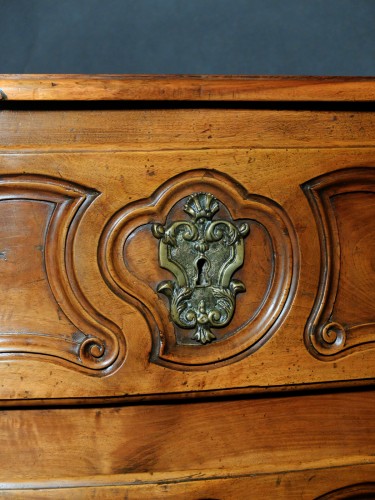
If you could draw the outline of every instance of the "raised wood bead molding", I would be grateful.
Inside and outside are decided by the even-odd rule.
[[[116,366],[116,361],[124,355],[125,344],[118,327],[102,316],[93,308],[82,293],[76,279],[72,255],[76,235],[80,221],[88,207],[99,193],[75,184],[46,176],[22,175],[0,176],[0,240],[2,244],[0,254],[1,276],[1,309],[7,311],[6,320],[0,323],[0,352],[7,360],[21,356],[42,356],[45,360],[60,363],[71,362],[76,369],[87,369],[89,373],[103,375]]]
[[[342,500],[365,499],[370,499],[375,497],[375,482],[369,482],[367,483],[361,483],[352,485],[342,488],[336,490],[323,495],[318,497],[316,500]]]
[[[375,168],[358,168],[335,171],[303,184],[303,188],[311,204],[319,231],[322,257],[319,290],[312,314],[307,325],[306,334],[307,345],[312,347],[315,354],[324,360],[345,356],[357,350],[373,348],[375,341],[375,319],[374,310],[375,298],[374,275],[375,237]]]
[[[0,84],[0,498],[153,499],[336,499],[373,498],[375,474],[375,307],[375,78],[82,75],[3,75]]]
[[[175,369],[185,369],[197,367],[216,368],[224,363],[231,363],[257,349],[275,332],[278,323],[286,313],[293,297],[298,271],[298,250],[294,229],[286,213],[278,205],[268,198],[248,193],[227,175],[211,170],[194,170],[182,174],[167,181],[148,199],[131,204],[118,212],[109,222],[102,236],[99,252],[99,263],[104,277],[116,294],[141,306],[153,337],[153,349],[151,360]],[[163,238],[164,228],[155,221],[166,221],[167,226],[181,216],[181,211],[194,191],[212,193],[221,203],[218,214],[227,221],[233,218],[250,230],[249,236],[241,240],[241,252],[247,255],[240,270],[236,274],[236,281],[243,284],[243,295],[236,299],[236,315],[225,328],[217,328],[211,342],[196,342],[193,337],[196,333],[194,319],[190,327],[171,321],[170,305],[155,294],[160,290],[160,283],[171,275],[161,269],[158,260],[158,238]],[[177,274],[184,265],[189,266],[189,257],[193,251],[191,247],[185,250],[186,254],[184,263],[175,263]],[[234,256],[227,256],[235,272],[240,265],[233,263]],[[214,279],[215,265],[211,264],[210,279]],[[180,306],[180,313],[189,308],[186,302]],[[216,243],[211,255],[216,257],[218,250]],[[218,263],[217,273],[223,272],[222,263]],[[186,214],[182,228],[186,227],[189,218]],[[199,252],[193,258],[192,267]],[[232,213],[226,208],[231,207]]]

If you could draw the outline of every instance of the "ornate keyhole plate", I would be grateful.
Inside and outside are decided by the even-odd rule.
[[[173,177],[158,188],[150,198],[128,204],[109,221],[102,235],[99,248],[99,264],[103,277],[117,296],[135,305],[146,320],[152,340],[151,361],[174,369],[185,370],[214,368],[227,363],[231,363],[259,349],[277,330],[286,314],[294,296],[298,272],[298,248],[294,229],[284,209],[267,197],[249,193],[227,175],[214,170],[192,170]],[[124,336],[137,335],[136,326],[129,324]]]
[[[219,209],[219,202],[211,193],[194,193],[188,199],[183,209],[190,217],[190,221],[180,220],[166,226],[156,223],[151,227],[155,237],[160,239],[159,250],[160,266],[174,274],[176,279],[163,281],[157,286],[157,291],[166,295],[169,299],[171,320],[181,328],[190,329],[194,328],[193,339],[202,344],[206,344],[217,338],[211,329],[225,327],[232,318],[235,308],[235,297],[237,293],[245,291],[245,285],[240,280],[232,279],[233,273],[243,264],[244,254],[244,245],[243,238],[249,233],[249,225],[243,222],[237,226],[231,221],[212,218]]]

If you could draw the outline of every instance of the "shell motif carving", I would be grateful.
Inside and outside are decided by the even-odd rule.
[[[243,238],[249,233],[249,226],[246,222],[236,226],[233,222],[225,220],[212,220],[219,207],[219,201],[209,193],[195,193],[189,197],[183,209],[190,217],[192,221],[175,221],[167,227],[157,223],[152,226],[153,235],[160,240],[159,249],[160,265],[175,275],[176,279],[163,281],[157,286],[157,291],[169,297],[171,320],[181,328],[190,329],[194,328],[193,339],[203,344],[217,339],[211,328],[222,328],[230,322],[234,313],[236,293],[245,292],[245,286],[240,280],[232,279],[232,274],[243,264],[244,254],[244,245]]]

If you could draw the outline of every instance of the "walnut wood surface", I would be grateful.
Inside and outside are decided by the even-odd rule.
[[[375,342],[375,325],[373,312],[374,296],[374,275],[373,258],[375,254],[374,239],[375,223],[375,170],[371,168],[363,168],[332,172],[304,185],[304,189],[309,199],[316,218],[321,244],[322,264],[318,296],[307,327],[307,342],[311,342],[321,360],[326,356],[340,357],[349,355],[353,351]]]
[[[166,101],[170,100],[217,101],[338,101],[374,101],[375,91],[375,78],[359,77],[279,77],[265,76],[261,77],[239,76],[207,76],[102,75],[0,75],[0,96],[4,100],[78,100],[87,101],[110,100],[157,100]]]
[[[18,339],[19,346],[13,350],[11,336],[3,337],[2,350],[0,399],[8,404],[25,401],[71,401],[88,399],[211,394],[215,391],[249,392],[370,382],[374,377],[375,352],[367,326],[357,339],[350,357],[323,360],[314,357],[308,334],[304,334],[326,272],[322,239],[322,218],[317,217],[303,188],[319,179],[328,179],[332,171],[348,192],[362,182],[362,191],[373,192],[363,173],[364,168],[373,173],[375,166],[375,120],[372,112],[255,110],[247,109],[160,109],[76,110],[68,106],[66,110],[6,110],[0,114],[0,127],[3,139],[0,160],[3,185],[14,176],[13,186],[0,206],[3,211],[0,267],[7,278],[0,281],[3,300],[0,329]],[[194,178],[194,190],[214,191],[220,199],[227,200],[232,217],[241,219],[240,207],[250,206],[258,198],[270,206],[277,206],[283,224],[270,242],[271,225],[254,214],[253,232],[246,242],[245,266],[235,274],[246,283],[248,293],[239,295],[233,325],[248,325],[232,338],[232,345],[192,346],[181,351],[190,366],[205,358],[211,365],[189,372],[156,364],[162,325],[169,325],[167,305],[155,290],[157,283],[171,276],[159,268],[157,242],[145,224],[141,232],[132,234],[124,261],[120,251],[111,255],[110,235],[112,222],[126,213],[149,222],[164,220],[167,210],[151,209],[160,192],[167,207],[181,199],[171,194],[177,185],[185,185],[185,196]],[[338,223],[346,223],[340,243],[345,258],[336,311],[345,311],[344,320],[369,324],[374,318],[373,301],[359,300],[358,288],[364,297],[371,296],[373,215],[368,201],[374,194],[362,194],[361,204],[353,212],[349,195],[342,195]],[[68,243],[53,261],[53,244],[45,230],[55,201],[46,199],[46,189],[75,186],[96,196],[73,220],[74,232],[66,233],[68,222],[59,224],[59,212],[53,212],[60,241]],[[39,181],[26,208],[16,190],[31,176]],[[77,348],[87,338],[91,369],[76,371],[86,363],[79,358]],[[271,282],[278,286],[283,300],[263,302]],[[278,278],[272,282],[274,263],[282,262]],[[104,351],[90,338],[107,338]],[[280,259],[284,248],[290,248],[286,258]],[[259,327],[251,319],[257,310]],[[120,273],[106,272],[113,265]],[[19,333],[27,334],[23,345]],[[365,271],[353,271],[353,264]],[[273,314],[271,323],[263,320]],[[336,300],[335,291],[328,296]]]
[[[313,498],[350,485],[372,481],[375,472],[373,418],[375,395],[374,391],[348,393],[208,402],[184,404],[140,405],[126,407],[79,409],[21,410],[3,411],[0,415],[0,436],[2,444],[0,479],[3,490],[76,487],[76,498],[84,492],[84,498],[110,498],[110,494],[129,494],[131,498],[161,498],[163,493],[169,498],[221,498],[255,498],[248,493],[252,486],[257,494],[278,495],[283,498]],[[49,497],[54,498],[59,495],[49,490]],[[111,489],[101,488],[112,484]]]
[[[0,498],[229,498],[334,498],[371,497],[374,492],[375,323],[374,296],[375,146],[374,79],[203,77],[8,75],[1,77],[0,158]],[[201,345],[191,340],[191,331],[177,332],[169,318],[169,302],[156,292],[158,283],[171,279],[171,273],[159,265],[158,241],[152,234],[152,224],[181,219],[181,209],[192,192],[210,192],[224,204],[219,216],[250,226],[244,245],[244,263],[232,276],[245,284],[246,291],[237,295],[233,319],[210,345]],[[99,104],[99,99],[125,101]],[[56,103],[52,100],[91,101]],[[212,399],[193,402],[206,395]]]
[[[4,293],[2,309],[6,319],[1,322],[0,331],[2,335],[0,353],[23,353],[26,346],[30,346],[27,350],[31,357],[42,353],[62,362],[66,360],[76,364],[78,369],[87,368],[96,370],[105,369],[116,361],[120,350],[124,351],[124,343],[119,330],[91,307],[79,290],[79,286],[75,281],[73,268],[69,263],[72,258],[75,234],[82,215],[98,194],[75,185],[48,177],[22,175],[18,176],[1,176],[0,181],[0,211],[2,215],[0,238],[4,246],[1,255],[1,280]]]
[[[162,480],[157,483],[135,484],[123,484],[108,486],[91,485],[87,486],[62,486],[56,485],[52,488],[40,488],[31,486],[27,489],[0,490],[0,498],[52,499],[95,500],[109,500],[120,499],[139,500],[162,499],[187,500],[244,500],[262,498],[276,498],[282,500],[372,500],[375,494],[374,465],[362,466],[353,466],[328,469],[315,469],[299,472],[292,472],[288,471],[277,474],[253,475],[231,478],[172,481]],[[342,484],[349,485],[341,488]]]
[[[162,185],[159,191],[153,194],[151,198],[126,207],[115,215],[105,227],[99,245],[98,262],[104,278],[113,291],[127,301],[131,296],[145,307],[142,311],[153,335],[152,361],[179,370],[215,368],[222,364],[232,363],[258,349],[268,338],[290,306],[294,294],[299,264],[296,235],[288,216],[276,203],[264,196],[253,196],[248,193],[239,191],[237,182],[215,170],[198,169],[176,176]],[[246,222],[250,228],[250,235],[245,242],[245,253],[251,256],[236,274],[248,291],[236,304],[236,314],[223,333],[217,332],[219,341],[205,346],[197,346],[197,342],[191,342],[191,333],[177,331],[169,317],[169,308],[162,299],[155,300],[155,290],[159,281],[167,278],[168,274],[162,270],[158,261],[158,244],[153,236],[150,225],[152,221],[165,220],[172,207],[182,206],[191,192],[209,192],[216,196],[227,206],[231,206],[236,219]]]
[[[177,162],[180,150],[199,151],[203,156],[206,150],[215,150],[229,149],[234,154],[241,150],[250,151],[255,148],[275,149],[306,148],[316,148],[373,147],[375,132],[374,113],[365,111],[358,113],[343,111],[286,110],[228,109],[204,109],[197,107],[193,109],[157,109],[150,104],[146,109],[131,109],[75,110],[72,104],[67,104],[63,109],[39,110],[32,112],[28,108],[2,111],[0,115],[1,151],[28,152],[41,150],[47,152],[79,152],[104,150],[109,152],[126,151],[172,151]],[[252,170],[256,165],[249,165]]]

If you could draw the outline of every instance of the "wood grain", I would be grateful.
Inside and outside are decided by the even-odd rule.
[[[106,75],[0,75],[1,96],[3,100],[79,100],[88,101],[111,100],[157,100],[232,101],[351,101],[356,102],[375,101],[375,79],[364,77],[279,77],[265,76],[261,77],[243,76],[207,76]]]
[[[367,328],[374,323],[374,258],[375,78],[311,78],[83,75],[6,75],[0,78],[0,291],[0,498],[134,498],[229,499],[268,498],[295,499],[369,497],[374,493],[375,462],[374,406],[375,354],[373,333]],[[233,269],[233,278],[245,282],[247,292],[238,294],[233,322],[211,345],[194,345],[170,325],[168,303],[157,292],[157,284],[172,277],[159,264],[157,241],[150,232],[153,223],[167,224],[175,217],[192,190],[214,193],[225,205],[221,217],[249,225],[242,268]],[[304,333],[319,326],[318,304],[326,304],[324,322],[340,322],[348,334],[341,352],[323,356],[321,339]],[[166,364],[157,361],[158,353],[169,358]],[[168,350],[159,349],[169,334]]]
[[[113,485],[103,486],[97,485],[94,478],[91,485],[83,486],[68,486],[63,482],[57,484],[52,487],[34,486],[30,485],[21,489],[0,489],[0,498],[19,498],[34,499],[113,500],[119,498],[129,500],[171,499],[178,500],[243,500],[272,497],[281,500],[309,500],[313,499],[330,500],[353,500],[354,494],[361,495],[354,498],[369,499],[373,498],[375,490],[374,475],[375,465],[359,465],[345,467],[334,467],[330,469],[312,469],[304,471],[287,471],[276,474],[253,475],[231,478],[191,480],[185,479],[180,481],[168,480],[145,484],[116,484],[116,480],[112,479]]]
[[[0,177],[0,213],[1,217],[0,242],[1,254],[0,265],[1,277],[0,292],[3,297],[0,317],[1,355],[9,359],[26,355],[33,357],[44,356],[46,360],[61,363],[65,360],[76,364],[79,369],[87,368],[95,370],[105,369],[114,363],[120,351],[121,339],[118,328],[92,309],[80,292],[74,277],[75,272],[71,265],[74,240],[81,217],[99,193],[47,176],[18,175]]]
[[[299,267],[298,248],[295,231],[286,212],[269,198],[251,195],[233,178],[213,170],[195,170],[178,176],[165,183],[149,198],[124,207],[109,222],[102,233],[98,253],[98,263],[104,278],[113,291],[126,301],[131,300],[143,313],[153,335],[152,361],[176,369],[182,370],[215,368],[224,363],[233,363],[261,347],[275,330],[275,326],[287,312],[293,300]],[[191,341],[191,330],[185,334],[178,331],[170,320],[168,307],[155,293],[158,281],[168,279],[171,274],[161,270],[158,260],[158,244],[152,233],[151,225],[152,221],[166,220],[172,210],[182,205],[193,192],[208,192],[222,200],[226,206],[232,207],[232,213],[236,220],[246,221],[251,229],[245,245],[246,262],[236,274],[236,278],[242,280],[249,291],[236,304],[236,317],[224,331],[224,335],[216,330],[219,341],[202,347]],[[265,277],[264,291],[255,305],[253,291],[258,285],[254,282],[258,277],[253,269],[261,266]],[[263,237],[257,238],[253,228],[262,228]]]
[[[233,109],[157,109],[91,110],[77,111],[68,106],[63,110],[39,110],[33,113],[26,109],[13,111],[5,110],[0,113],[0,130],[1,138],[0,151],[30,152],[34,151],[81,151],[104,150],[115,152],[124,150],[133,151],[158,151],[162,150],[175,151],[184,150],[274,148],[300,148],[369,147],[374,145],[375,129],[374,113],[364,111],[359,113],[343,111],[296,111]]]
[[[375,341],[374,292],[373,280],[374,272],[375,190],[375,169],[369,168],[338,170],[303,184],[303,188],[310,202],[315,216],[321,244],[322,263],[320,275],[319,292],[306,331],[307,343],[322,360],[326,356],[344,357],[355,350],[371,346]]]
[[[374,391],[291,397],[266,398],[182,404],[144,405],[109,408],[2,411],[0,415],[0,436],[3,451],[0,457],[0,480],[3,489],[83,487],[115,486],[120,491],[126,485],[144,484],[144,497],[152,491],[186,494],[217,494],[220,487],[228,487],[228,497],[225,488],[217,498],[246,498],[245,491],[252,483],[250,473],[259,492],[272,488],[278,492],[301,492],[303,488],[317,496],[358,481],[368,481],[375,472],[373,420]]]
[[[82,185],[101,193],[85,212],[76,235],[73,257],[73,267],[81,293],[100,314],[119,326],[127,344],[127,356],[114,374],[97,379],[60,366],[24,357],[18,360],[3,357],[0,364],[0,395],[2,400],[14,404],[35,399],[48,401],[61,399],[67,402],[95,398],[167,397],[172,395],[184,397],[211,394],[215,391],[253,392],[314,387],[330,387],[330,384],[367,383],[374,378],[375,350],[366,347],[345,358],[324,363],[309,353],[304,342],[304,329],[314,305],[321,267],[319,235],[315,217],[301,186],[305,182],[333,171],[367,167],[374,168],[375,153],[373,148],[304,149],[250,150],[221,150],[138,152],[120,152],[0,154],[0,171],[5,174],[25,172],[35,175],[46,175]],[[206,181],[213,167],[215,171],[233,178],[251,195],[263,196],[278,204],[289,217],[297,235],[301,264],[298,276],[297,289],[291,308],[270,339],[255,352],[229,365],[186,373],[159,366],[150,361],[153,335],[142,311],[131,302],[115,294],[106,284],[98,263],[98,251],[101,234],[113,215],[133,203],[151,197],[155,189],[179,175],[201,169],[207,170]],[[150,248],[141,244],[137,257],[157,264],[157,247],[151,260]],[[252,269],[253,257],[250,257],[250,278],[253,279]],[[261,238],[257,244],[262,245],[253,256],[265,246]],[[143,276],[141,266],[134,277]],[[245,300],[242,293],[238,298],[238,302]],[[229,206],[235,216],[235,207]],[[289,182],[279,182],[286,177]],[[8,261],[1,261],[2,265],[7,265]]]

